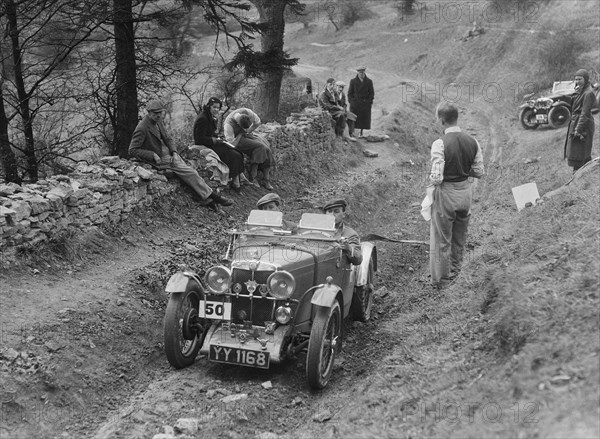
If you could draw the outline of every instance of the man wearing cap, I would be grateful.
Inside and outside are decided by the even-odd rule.
[[[280,212],[280,206],[282,201],[278,194],[274,193],[268,193],[259,199],[256,204],[256,207],[260,210],[276,211]],[[283,229],[292,231],[292,233],[296,233],[298,227],[296,223],[283,219],[282,221]]]
[[[350,111],[356,115],[356,121],[354,127],[361,130],[360,134],[363,135],[363,129],[371,129],[371,109],[374,98],[374,89],[372,80],[366,76],[366,66],[359,66],[357,69],[357,76],[351,79],[348,91],[348,99],[350,103]]]
[[[199,174],[194,169],[187,165],[179,155],[171,139],[168,135],[162,120],[165,105],[159,100],[152,100],[146,106],[147,114],[138,124],[135,128],[129,148],[130,156],[146,161],[163,170],[170,170],[195,191],[203,199],[203,204],[212,209],[217,210],[216,204],[227,206],[231,205],[233,201],[217,194],[210,188]]]
[[[352,265],[360,265],[362,262],[362,254],[359,235],[354,230],[344,224],[344,221],[347,204],[344,199],[329,201],[323,208],[323,212],[328,215],[333,215],[335,218],[335,223],[336,231],[334,235],[336,239],[342,239],[341,243],[344,253]]]
[[[339,104],[335,88],[335,78],[328,78],[324,89],[319,96],[319,103],[322,108],[330,113],[335,122],[335,132],[336,136],[342,137],[343,135],[346,124],[345,109]]]
[[[568,165],[572,167],[574,172],[591,160],[591,154],[595,125],[592,113],[592,109],[597,105],[597,101],[591,86],[589,78],[589,74],[585,69],[580,69],[575,73],[576,93],[573,99],[572,106],[572,114],[567,136],[565,143],[565,157],[568,161]]]
[[[481,178],[484,174],[482,150],[477,140],[462,131],[457,124],[458,116],[458,109],[455,105],[442,101],[436,109],[436,116],[444,129],[444,136],[433,143],[431,149],[431,166],[430,180],[434,187],[430,231],[430,271],[432,287],[439,288],[459,273],[461,267],[471,213],[472,191],[472,184],[468,177]]]
[[[348,134],[351,140],[355,140],[354,137],[354,123],[356,119],[356,115],[354,113],[347,111],[347,100],[346,96],[344,92],[345,82],[341,81],[337,81],[335,84],[335,89],[338,103],[343,109],[345,113],[346,119],[346,124],[348,127]]]

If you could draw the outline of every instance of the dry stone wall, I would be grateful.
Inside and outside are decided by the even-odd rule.
[[[0,265],[7,266],[15,257],[17,250],[23,246],[32,246],[66,232],[76,232],[90,227],[119,222],[127,217],[134,208],[151,204],[156,199],[180,189],[178,178],[168,179],[149,165],[121,159],[115,156],[103,158],[93,165],[80,164],[70,175],[56,175],[33,184],[0,184]],[[292,114],[285,125],[267,124],[258,128],[270,141],[279,168],[317,152],[331,149],[335,137],[332,130],[330,116],[317,109],[306,109],[302,113]]]

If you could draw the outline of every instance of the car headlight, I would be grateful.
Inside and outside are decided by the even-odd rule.
[[[228,291],[230,284],[231,277],[231,273],[229,269],[223,266],[216,266],[211,268],[206,272],[205,277],[205,282],[209,290],[213,293],[218,294],[222,294]]]
[[[290,273],[286,271],[277,271],[271,274],[267,280],[267,285],[270,295],[276,298],[281,300],[289,298],[295,290],[296,284],[294,277]]]
[[[276,320],[281,324],[287,324],[291,319],[291,308],[287,306],[281,306],[276,309],[275,316]]]

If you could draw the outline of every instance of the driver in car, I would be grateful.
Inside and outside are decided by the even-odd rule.
[[[360,265],[362,261],[362,255],[359,235],[351,228],[344,225],[344,220],[346,213],[347,202],[342,199],[329,201],[323,208],[323,212],[328,215],[333,215],[335,218],[335,223],[336,231],[333,238],[342,239],[341,244],[342,250],[352,265]]]
[[[259,210],[280,211],[280,205],[283,203],[279,195],[275,193],[268,193],[262,197],[257,201],[256,206]],[[298,226],[296,223],[283,219],[282,222],[283,229],[291,231],[293,234],[297,233]]]

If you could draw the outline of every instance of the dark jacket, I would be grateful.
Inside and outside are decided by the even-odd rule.
[[[371,108],[374,98],[374,89],[372,80],[366,76],[361,82],[358,75],[350,80],[347,97],[350,104],[350,111],[356,114],[357,118],[355,124],[355,128],[362,129],[370,129],[371,123]]]
[[[212,115],[205,110],[200,113],[195,121],[193,130],[194,144],[210,147],[214,146],[217,135],[217,124]]]
[[[333,114],[342,112],[335,93],[331,93],[326,87],[319,96],[319,103],[322,108],[327,111]]]
[[[589,82],[574,96],[572,107],[572,113],[570,127],[568,131],[568,136],[566,152],[566,156],[569,166],[579,167],[591,159],[591,154],[595,125],[592,110],[597,104],[596,97]],[[572,138],[571,134],[577,134],[583,135],[583,139],[577,138]]]
[[[155,153],[162,158],[162,148],[163,142],[172,153],[177,151],[173,144],[171,139],[168,135],[162,121],[155,123],[147,114],[138,124],[135,128],[129,148],[129,156],[150,162],[154,162],[154,158],[153,154]]]

